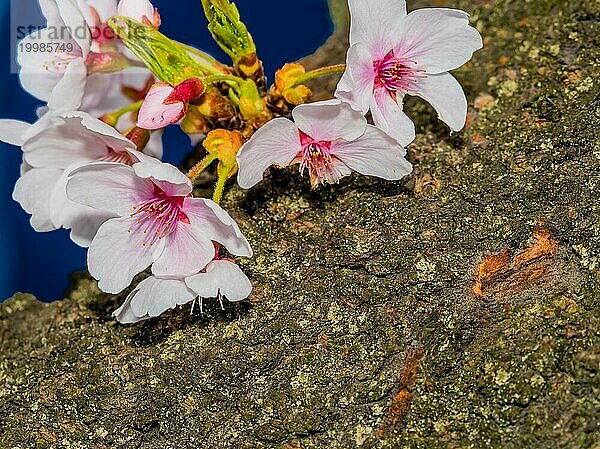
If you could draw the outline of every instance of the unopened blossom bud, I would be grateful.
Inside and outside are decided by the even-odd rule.
[[[91,52],[86,59],[85,63],[87,68],[88,74],[103,73],[112,73],[119,72],[129,67],[130,64],[126,56],[119,52],[97,53]]]
[[[276,72],[276,79],[275,84],[276,92],[288,102],[293,105],[298,105],[306,103],[312,94],[312,91],[305,85],[301,84],[296,86],[298,79],[306,73],[304,66],[298,63],[288,63],[283,66],[283,68]]]
[[[198,100],[205,92],[205,86],[201,79],[197,78],[190,78],[181,83],[174,88],[174,91],[171,95],[166,101],[171,102],[184,101],[182,102],[187,103]]]
[[[243,135],[238,131],[228,131],[224,129],[219,129],[209,132],[203,144],[208,153],[218,158],[220,162],[218,168],[219,174],[233,175],[237,170],[237,163],[236,158],[238,153],[244,142]]]
[[[264,102],[259,93],[258,88],[255,82],[251,80],[246,80],[244,83],[240,84],[240,101],[239,106],[242,117],[245,120],[251,120],[261,115],[265,107]]]
[[[198,100],[203,94],[205,89],[202,80],[195,78],[191,78],[174,87],[167,83],[156,83],[149,91],[140,110],[138,120],[137,126],[144,129],[153,130],[159,129],[178,122],[186,115],[187,103]]]

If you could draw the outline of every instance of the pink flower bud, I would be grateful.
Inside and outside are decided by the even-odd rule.
[[[186,104],[200,98],[203,94],[205,90],[204,85],[200,79],[196,78],[192,78],[187,80],[175,87],[167,83],[156,83],[149,91],[140,110],[138,120],[137,126],[144,129],[151,130],[159,129],[178,122],[183,118],[186,112]]]

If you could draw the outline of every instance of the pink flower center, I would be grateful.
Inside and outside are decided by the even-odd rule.
[[[296,158],[300,163],[300,171],[302,175],[307,169],[313,186],[326,181],[335,181],[339,178],[336,174],[334,162],[335,158],[331,153],[331,142],[325,141],[317,141],[300,130],[300,135],[302,147],[301,151]]]
[[[74,60],[82,57],[82,53],[80,48],[74,44],[69,44],[73,46],[71,51],[57,51],[53,56],[51,60],[44,62],[43,69],[49,72],[53,73],[64,74],[68,67]]]
[[[135,207],[135,212],[130,216],[137,217],[134,228],[128,231],[138,233],[143,232],[147,236],[142,246],[151,246],[160,240],[176,231],[180,222],[190,223],[189,219],[182,209],[185,197],[176,197],[167,195],[160,187],[154,185],[154,197],[136,206]]]
[[[98,45],[101,49],[105,45],[114,43],[118,38],[114,31],[110,27],[107,22],[103,22],[101,17],[97,9],[92,6],[89,6],[89,9],[93,23],[88,24],[91,34],[92,41]]]
[[[375,90],[383,88],[387,90],[390,95],[395,98],[397,92],[416,92],[416,88],[419,80],[426,77],[425,71],[415,68],[416,62],[401,57],[397,57],[392,49],[384,58],[373,63],[377,76],[375,82]]]

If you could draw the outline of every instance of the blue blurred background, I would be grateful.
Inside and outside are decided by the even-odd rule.
[[[0,302],[18,292],[32,293],[41,300],[48,301],[61,299],[68,284],[71,273],[85,268],[85,251],[71,243],[65,230],[46,234],[35,233],[29,225],[29,216],[11,199],[13,187],[18,177],[21,154],[20,149],[0,143],[0,205],[2,213],[0,221]],[[275,71],[286,62],[294,61],[312,52],[327,39],[332,30],[326,0],[304,0],[292,2],[277,0],[236,0],[237,5],[246,24],[253,35],[271,83]],[[226,57],[214,43],[206,29],[206,23],[199,0],[154,0],[153,4],[159,8],[163,21],[161,31],[171,37],[207,50],[224,61]],[[12,118],[31,122],[35,120],[35,109],[40,103],[20,89],[17,76],[11,73],[11,57],[10,0],[0,0],[1,18],[0,31],[4,45],[0,62],[0,118]],[[165,139],[166,160],[179,165],[186,152],[190,150],[189,140],[176,130],[168,130]],[[44,23],[41,19],[32,23]]]

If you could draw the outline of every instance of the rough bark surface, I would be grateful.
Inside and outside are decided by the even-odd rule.
[[[470,100],[469,127],[453,137],[424,102],[410,100],[408,109],[417,122],[418,138],[408,152],[417,169],[405,182],[393,183],[355,176],[337,186],[313,191],[296,174],[273,172],[267,181],[249,193],[233,189],[225,201],[255,248],[256,257],[242,263],[256,286],[250,303],[225,307],[208,302],[204,315],[179,309],[158,320],[127,328],[116,324],[109,315],[124,298],[103,295],[86,275],[77,276],[66,300],[47,305],[20,294],[0,306],[0,447],[5,448],[515,448],[600,448],[600,200],[599,88],[600,70],[600,5],[597,0],[458,0],[409,2],[411,6],[448,6],[466,9],[486,39],[486,48],[457,73]],[[320,53],[306,61],[343,60],[346,14],[342,0],[333,1],[340,29]]]

